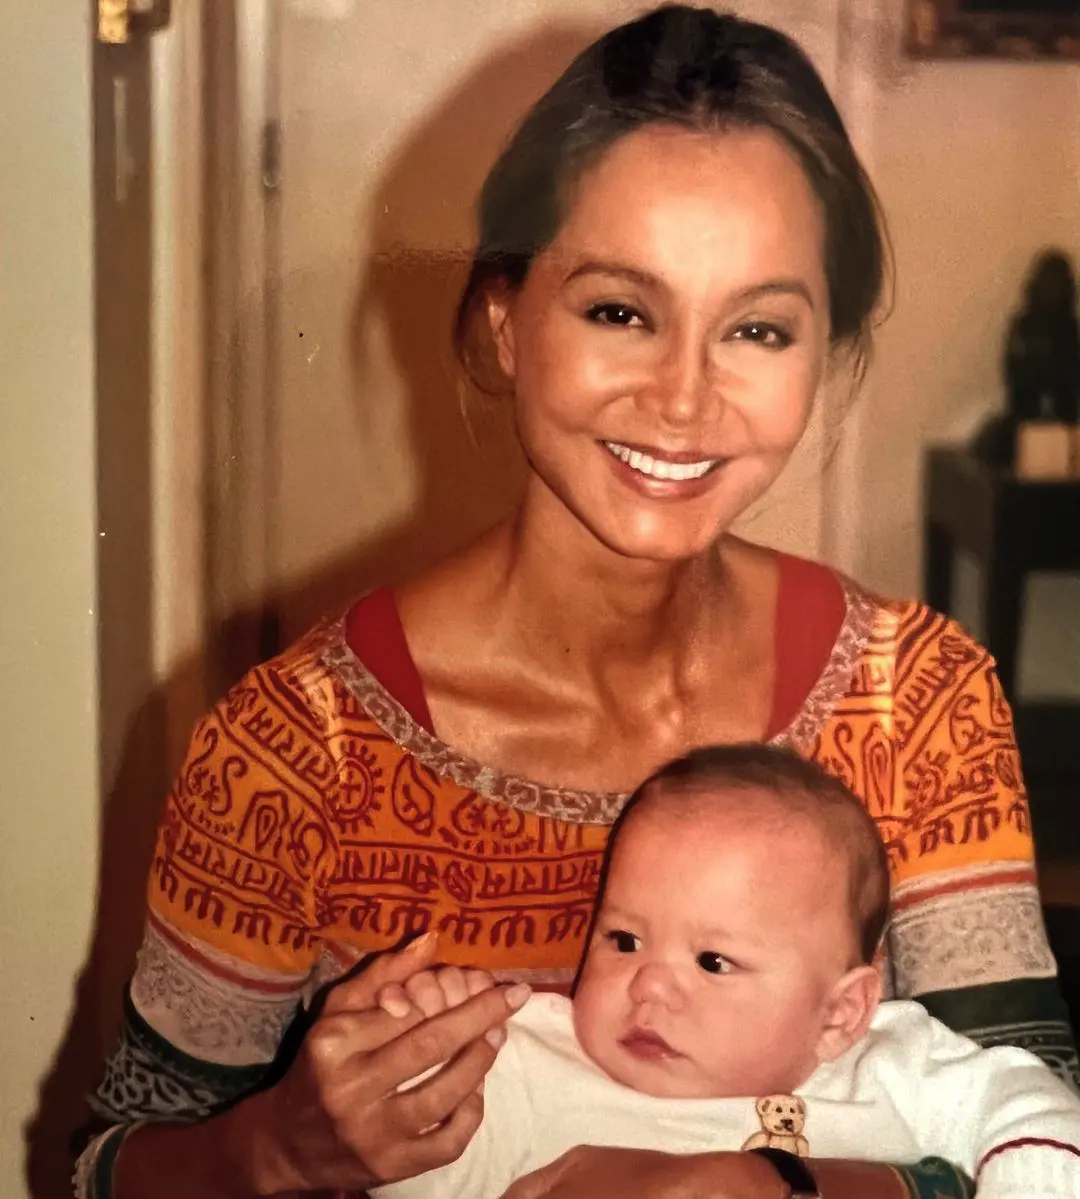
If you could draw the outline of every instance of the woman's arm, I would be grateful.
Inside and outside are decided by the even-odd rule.
[[[83,1152],[76,1174],[80,1195],[104,1197],[116,1181],[126,1199],[142,1196],[240,1194],[318,1185],[336,1169],[362,1187],[399,1163],[438,1161],[479,1116],[473,1090],[490,1063],[494,1048],[480,1037],[510,1011],[500,990],[470,1013],[465,1009],[437,1036],[376,1012],[341,1010],[342,1002],[365,1000],[368,972],[333,990],[282,1082],[246,1099],[257,1085],[265,1087],[289,1022],[314,984],[324,910],[322,886],[337,867],[332,816],[339,806],[337,763],[328,730],[335,726],[334,692],[319,664],[290,659],[252,671],[197,727],[159,825],[149,885],[147,934],[130,989],[124,1036],[92,1105],[106,1130]],[[457,1060],[414,1092],[408,1102],[375,1103],[371,1091],[400,1069],[445,1047]],[[437,1112],[423,1127],[451,1118],[444,1136],[414,1137],[408,1129],[425,1104]],[[381,1141],[372,1148],[352,1123],[352,1111],[367,1111],[367,1128],[380,1131]],[[350,1112],[338,1119],[332,1103],[346,1095]],[[406,973],[430,965],[430,949]]]
[[[118,1044],[107,1063],[103,1082],[90,1102],[95,1116],[76,1136],[76,1152],[82,1152],[76,1167],[76,1195],[89,1197],[109,1195],[114,1160],[129,1131],[148,1122],[161,1129],[173,1125],[184,1130],[255,1090],[265,1079],[269,1066],[230,1067],[192,1058],[167,1042],[140,1015],[128,994],[125,1003],[124,1021]]]
[[[894,784],[889,811],[883,821],[894,871],[893,910],[888,946],[898,996],[917,999],[944,1024],[986,1046],[1012,1044],[1034,1052],[1075,1088],[1080,1089],[1076,1047],[1046,936],[1036,876],[1030,814],[1010,711],[989,655],[952,622],[930,613],[926,628],[907,628],[896,657]]]
[[[879,603],[847,691],[821,729],[812,756],[862,797],[889,851],[893,888],[888,961],[897,998],[917,998],[951,1028],[987,1045],[1013,1043],[1037,1053],[1061,1075],[1077,1085],[1076,1051],[1044,926],[1035,869],[1030,815],[1011,715],[989,654],[954,622],[918,603]]]
[[[705,1154],[683,1157],[641,1150],[580,1147],[514,1184],[503,1199],[619,1199],[630,1194],[642,1199],[787,1199],[787,1188],[771,1165],[757,1154],[740,1152]],[[931,1162],[902,1170],[872,1163],[820,1159],[808,1162],[823,1197],[832,1199],[930,1199],[970,1199],[970,1184],[944,1163]]]
[[[107,1134],[81,1169],[78,1193],[100,1199],[191,1199],[242,1199],[324,1189],[357,1190],[431,1170],[457,1157],[474,1133],[483,1113],[479,1085],[495,1058],[503,1024],[527,996],[527,988],[494,988],[426,1022],[420,1012],[397,1018],[374,1006],[376,991],[431,965],[435,938],[423,938],[407,951],[378,958],[366,972],[334,989],[282,1081],[204,1122],[183,1124],[155,1122]],[[398,1093],[398,1087],[442,1063],[448,1063],[420,1084]]]

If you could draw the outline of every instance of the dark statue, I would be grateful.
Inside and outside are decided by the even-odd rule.
[[[1054,249],[1038,255],[1029,273],[1022,308],[1012,317],[1006,342],[1004,368],[1007,393],[1006,413],[993,417],[977,435],[973,447],[975,454],[994,465],[1006,467],[1013,466],[1017,428],[1022,422],[1037,421],[1077,424],[1080,419],[1080,326],[1077,315],[1077,289],[1070,257]]]

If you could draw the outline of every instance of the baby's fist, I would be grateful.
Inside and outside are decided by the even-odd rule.
[[[408,1016],[418,1009],[427,1019],[463,1003],[469,998],[495,986],[493,977],[487,971],[447,966],[416,973],[403,984],[390,984],[382,988],[375,997],[378,1005],[390,1015],[399,1018]]]

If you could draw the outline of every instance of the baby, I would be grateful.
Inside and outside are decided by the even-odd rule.
[[[913,1002],[881,1002],[882,976],[875,964],[889,912],[886,854],[872,819],[845,787],[815,766],[781,750],[758,745],[700,750],[663,768],[634,793],[611,835],[594,925],[573,999],[535,994],[509,1023],[507,1041],[486,1080],[484,1122],[461,1158],[448,1167],[372,1192],[382,1199],[498,1199],[512,1182],[579,1144],[637,1147],[679,1153],[745,1149],[766,1153],[794,1195],[816,1195],[816,1185],[802,1158],[823,1157],[902,1162],[940,1156],[977,1178],[979,1199],[1048,1199],[1080,1196],[1080,1100],[1031,1054],[1016,1048],[983,1049],[946,1028]],[[389,1011],[414,1002],[429,1016],[476,988],[476,974],[449,969],[425,974],[379,997]]]

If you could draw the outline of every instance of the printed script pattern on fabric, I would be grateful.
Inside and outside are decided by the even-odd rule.
[[[198,727],[162,824],[149,891],[157,956],[214,957],[219,980],[295,1003],[323,951],[342,967],[366,952],[386,948],[423,929],[438,928],[445,957],[541,977],[570,967],[584,938],[597,883],[606,826],[558,820],[496,801],[445,778],[404,750],[373,720],[350,688],[320,660],[318,633],[283,661],[252,672]],[[245,964],[239,975],[230,969],[229,958]]]
[[[1043,933],[1032,851],[1029,811],[1010,714],[989,656],[956,625],[916,603],[883,605],[859,660],[847,692],[823,727],[813,755],[864,799],[888,849],[893,879],[893,912],[889,946],[898,993],[905,996],[1012,979],[1053,976],[1054,964]]]
[[[583,946],[607,831],[623,797],[560,790],[498,775],[456,754],[416,725],[347,651],[339,623],[330,621],[276,660],[252,673],[198,726],[161,828],[149,893],[152,918],[131,995],[140,1014],[174,1045],[196,1056],[238,1066],[266,1060],[300,998],[362,956],[426,928],[440,930],[444,958],[542,982],[567,983]],[[889,848],[898,900],[890,948],[900,995],[1054,973],[1038,917],[1026,806],[1008,713],[987,656],[954,625],[917,604],[883,604],[853,592],[847,625],[824,677],[800,718],[782,738],[821,762],[863,797]]]

